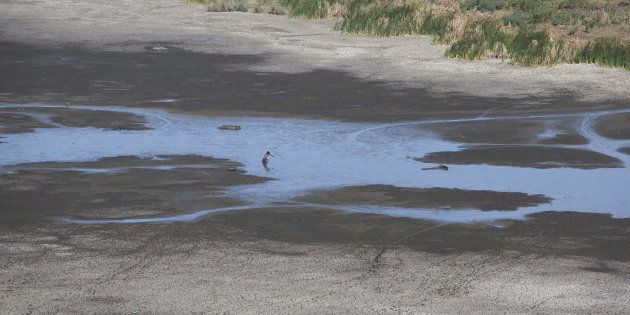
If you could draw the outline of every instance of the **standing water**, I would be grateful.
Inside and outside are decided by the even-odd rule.
[[[90,161],[105,157],[128,155],[151,156],[166,154],[195,154],[229,159],[242,163],[249,174],[274,178],[264,183],[228,188],[227,195],[251,202],[249,206],[209,210],[161,218],[131,219],[95,221],[66,220],[79,223],[126,223],[192,220],[215,211],[237,210],[289,202],[298,205],[313,205],[297,202],[292,199],[318,189],[331,189],[349,186],[378,184],[422,188],[438,187],[543,194],[554,199],[551,203],[521,208],[515,211],[496,211],[392,208],[380,206],[334,206],[338,209],[457,222],[486,221],[507,218],[521,218],[530,213],[552,210],[610,213],[616,217],[630,217],[630,171],[627,167],[630,157],[616,150],[621,147],[630,145],[630,141],[605,139],[593,132],[593,124],[600,116],[630,111],[626,110],[579,114],[516,117],[489,117],[380,124],[350,123],[323,120],[233,117],[205,117],[166,113],[158,110],[111,107],[89,107],[73,106],[74,109],[103,110],[131,113],[146,117],[151,130],[131,131],[118,131],[93,128],[42,128],[30,133],[5,135],[1,144],[0,167],[22,163],[53,161]],[[419,126],[440,123],[512,119],[579,118],[577,131],[590,141],[587,145],[569,147],[589,149],[617,158],[624,163],[624,168],[606,168],[590,169],[558,168],[544,169],[483,165],[454,165],[448,172],[432,171],[422,172],[421,167],[433,166],[418,162],[407,157],[420,157],[432,152],[461,150],[460,144],[444,140],[428,132],[420,131]],[[261,165],[261,157],[269,149],[273,155],[268,170]],[[235,132],[223,131],[216,128],[224,124],[238,124],[242,130]],[[6,104],[2,107],[64,107],[44,104],[19,105]]]

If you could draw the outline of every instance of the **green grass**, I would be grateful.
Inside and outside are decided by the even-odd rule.
[[[569,15],[552,4],[552,2],[548,0],[510,0],[510,7],[516,11],[521,12],[527,16],[527,20],[531,23],[540,23],[549,22],[555,25],[565,23],[569,21]]]
[[[480,19],[468,25],[463,37],[451,45],[447,52],[447,56],[472,60],[483,59],[488,56],[507,58],[513,63],[526,66],[555,65],[563,62],[578,63],[591,63],[608,67],[617,67],[630,70],[630,44],[616,39],[605,38],[596,40],[588,43],[582,47],[569,45],[563,38],[553,38],[548,31],[522,27],[514,34],[501,29],[497,22],[490,19]]]
[[[250,5],[249,0],[219,0],[213,2],[208,5],[208,11],[213,12],[230,12],[232,11],[247,12]]]
[[[506,1],[502,0],[465,0],[461,5],[462,10],[469,10],[476,9],[483,12],[490,11],[500,10],[505,8],[509,5]]]
[[[594,7],[594,5],[593,1],[589,0],[562,0],[558,5],[559,10],[560,9],[589,9]]]
[[[498,21],[490,18],[482,18],[484,19],[474,20],[467,25],[461,38],[453,43],[446,53],[448,57],[472,60],[482,59],[490,55],[501,58],[506,57],[507,45],[511,42],[512,38],[511,34],[503,30]]]
[[[429,35],[433,36],[433,41],[439,43],[445,43],[447,39],[450,34],[450,24],[454,17],[454,13],[450,12],[442,13],[434,11],[429,11],[424,17],[420,31],[420,34]]]
[[[374,3],[374,1],[366,0],[353,1],[353,3],[348,8],[343,20],[335,26],[335,29],[346,32],[359,33],[383,36],[390,36],[410,34],[419,34],[421,27],[415,17],[416,8],[412,5],[403,5],[399,6],[389,5],[379,5],[365,6]]]
[[[397,6],[386,3],[367,0],[355,0],[348,7],[342,21],[336,24],[335,29],[345,32],[367,34],[381,36],[391,36],[421,34],[433,36],[435,42],[444,42],[449,32],[449,25],[454,16],[454,12],[441,12],[434,10],[419,7],[418,5],[408,4]]]
[[[528,15],[520,11],[515,11],[507,15],[502,16],[501,19],[504,25],[509,26],[519,27],[520,26],[524,26],[528,23],[527,18],[528,20]]]
[[[630,71],[630,43],[625,43],[619,40],[610,38],[603,38],[589,43],[579,50],[573,62],[582,63],[592,63],[609,67],[619,67]]]
[[[564,41],[560,39],[553,39],[547,31],[523,28],[514,33],[504,30],[496,20],[486,18],[471,23],[461,39],[452,44],[447,51],[447,56],[472,60],[483,59],[489,56],[509,59],[512,63],[526,66],[547,65],[554,65],[562,61],[566,58]]]
[[[280,2],[283,0],[181,0],[187,3],[194,3],[206,5],[209,12],[246,12],[261,13],[266,12],[272,14],[285,14],[284,6]]]
[[[327,8],[339,2],[335,0],[281,0],[281,4],[286,8],[289,13],[290,17],[311,18],[323,18],[327,16],[328,12]]]
[[[559,39],[554,40],[546,30],[540,30],[525,28],[521,28],[507,46],[508,55],[511,61],[517,64],[529,66],[540,65],[555,65],[562,61],[566,56],[564,53],[565,44],[563,40]]]
[[[187,2],[204,3],[213,11],[233,11],[266,12],[274,14],[287,14],[292,17],[312,19],[330,17],[342,17],[334,29],[345,32],[384,36],[412,35],[417,34],[432,36],[434,43],[452,44],[446,52],[447,57],[473,60],[489,58],[507,59],[516,64],[528,66],[544,65],[549,66],[564,62],[577,63],[591,63],[611,67],[619,67],[630,70],[630,43],[626,40],[607,38],[577,38],[581,34],[587,34],[603,27],[624,27],[630,25],[630,9],[617,6],[609,2],[602,4],[593,0],[182,0]],[[558,29],[566,30],[564,36]]]

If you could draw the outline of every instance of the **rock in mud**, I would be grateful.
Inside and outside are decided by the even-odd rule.
[[[224,130],[229,130],[236,131],[241,130],[241,126],[237,125],[220,125],[222,126],[218,127],[219,129]]]
[[[445,165],[440,165],[436,166],[427,168],[422,168],[422,170],[442,170],[447,171],[449,168]]]

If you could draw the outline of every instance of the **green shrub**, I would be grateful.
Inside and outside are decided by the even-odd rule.
[[[286,13],[285,9],[279,6],[277,6],[273,5],[273,7],[272,5],[269,11],[269,14],[278,15],[285,15]]]
[[[368,6],[374,1],[366,0],[355,0],[350,3],[344,16],[342,21],[336,24],[335,29],[346,32],[361,33],[384,36],[388,36],[410,34],[421,34],[421,29],[416,17],[416,7],[412,5],[391,5],[387,4],[375,6]],[[433,26],[427,25],[427,29]]]
[[[250,0],[196,0],[193,2],[208,4],[207,10],[210,12],[229,12],[236,11],[247,12],[252,4],[251,5]]]
[[[510,4],[515,10],[519,10],[528,14],[528,20],[533,23],[550,22],[555,25],[562,24],[569,21],[569,15],[553,6],[551,2],[547,0],[512,0]]]
[[[477,5],[478,4],[478,0],[466,0],[460,3],[460,8],[465,11],[474,9]]]
[[[452,20],[454,16],[454,13],[439,13],[432,11],[424,16],[423,22],[420,28],[420,34],[429,35],[433,36],[434,42],[444,42],[448,34],[449,30],[449,24]]]
[[[515,63],[529,66],[536,65],[551,65],[559,63],[563,57],[562,51],[564,48],[564,42],[561,40],[553,40],[550,35],[546,30],[536,30],[523,27],[518,31],[513,39],[507,47],[509,58]]]
[[[592,0],[563,0],[558,4],[558,8],[561,9],[590,9],[594,7],[595,5]]]
[[[589,32],[589,31],[598,26],[602,26],[603,24],[601,20],[601,16],[595,16],[595,17],[588,19],[585,18],[581,20],[584,27],[585,27],[585,31]]]
[[[335,25],[335,29],[347,32],[362,33],[383,36],[411,34],[420,34],[431,35],[434,41],[446,43],[454,41],[445,54],[449,57],[472,59],[481,59],[491,56],[498,58],[508,58],[514,63],[528,66],[541,65],[553,65],[560,62],[593,63],[605,66],[620,67],[630,70],[630,42],[617,39],[599,39],[582,46],[570,46],[561,39],[554,39],[547,30],[540,30],[538,23],[549,22],[553,24],[567,23],[569,15],[560,9],[569,9],[590,8],[595,0],[563,0],[555,5],[549,0],[465,0],[461,5],[462,10],[494,11],[505,8],[509,2],[512,12],[500,18],[470,16],[459,21],[467,21],[462,32],[452,29],[452,21],[457,13],[439,9],[430,9],[417,2],[404,2],[400,3],[384,0],[183,0],[189,2],[204,3],[209,5],[209,10],[218,11],[246,11],[261,12],[266,11],[273,14],[283,14],[287,12],[293,17],[316,18],[326,17],[331,9],[338,5],[345,8],[342,21]],[[574,16],[573,26],[569,28],[569,35],[574,35],[579,29],[577,17],[582,14],[581,23],[586,31],[603,24],[602,15],[606,14],[624,21],[625,13],[612,10],[596,15],[586,15],[582,12],[571,11]]]
[[[413,4],[399,5],[392,5],[386,2],[377,4],[369,0],[353,0],[348,6],[342,22],[337,23],[335,29],[347,32],[361,33],[384,36],[389,36],[409,34],[416,34],[431,35],[435,42],[444,42],[449,32],[449,25],[453,18],[455,13],[451,12],[441,12],[429,10],[424,10]]]
[[[234,5],[233,10],[235,11],[244,12],[248,12],[248,5],[246,3],[242,2],[238,2]]]
[[[503,16],[501,19],[504,25],[519,26],[523,26],[527,24],[528,15],[525,13],[521,11],[513,11],[511,14]]]
[[[594,63],[604,66],[625,68],[625,69],[630,70],[630,43],[622,41],[618,39],[602,38],[589,43],[579,50],[574,61],[574,62],[585,63]]]
[[[327,6],[340,2],[341,1],[335,0],[281,0],[282,5],[288,9],[289,15],[293,17],[312,18],[322,18],[326,17],[327,13]]]
[[[502,29],[500,23],[494,19],[486,18],[472,21],[467,24],[461,38],[453,43],[446,53],[449,57],[469,59],[469,60],[482,59],[488,55],[493,54],[497,57],[505,57],[505,48],[511,39],[511,35]]]
[[[480,11],[493,11],[503,9],[509,4],[503,0],[465,0],[460,7],[464,10],[470,10],[476,8]]]
[[[493,11],[503,9],[507,6],[507,2],[506,2],[502,0],[480,0],[478,5],[477,6],[478,10],[483,11]]]

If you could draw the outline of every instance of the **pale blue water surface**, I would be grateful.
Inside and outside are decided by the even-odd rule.
[[[610,213],[615,217],[630,217],[630,156],[617,152],[618,148],[630,145],[629,140],[609,140],[593,132],[593,124],[600,116],[629,111],[625,110],[544,116],[492,117],[377,124],[286,118],[206,117],[169,113],[158,110],[115,107],[94,107],[72,106],[72,108],[126,112],[146,117],[152,130],[132,131],[118,131],[93,128],[41,128],[32,133],[5,135],[0,144],[0,166],[6,171],[15,170],[6,166],[30,162],[59,161],[90,161],[105,157],[132,155],[148,157],[164,154],[195,154],[230,159],[242,163],[248,174],[275,178],[268,182],[231,188],[226,194],[251,202],[248,206],[205,210],[167,217],[106,220],[65,220],[76,223],[128,223],[190,221],[217,211],[226,211],[296,202],[291,199],[317,189],[328,189],[352,185],[382,184],[422,188],[439,187],[543,194],[554,199],[550,204],[521,208],[516,211],[495,211],[431,209],[410,209],[361,205],[334,207],[349,211],[360,211],[452,222],[489,221],[508,218],[521,218],[530,213],[550,210]],[[409,157],[420,157],[432,152],[461,150],[461,144],[444,140],[417,127],[425,124],[490,120],[494,119],[577,119],[576,130],[590,141],[587,145],[570,147],[590,149],[618,158],[624,163],[624,168],[604,168],[588,170],[569,168],[540,169],[483,165],[451,165],[449,171],[420,171],[422,167],[434,166],[416,161]],[[273,155],[267,171],[261,164],[262,154],[269,149]],[[25,105],[3,104],[2,107],[65,107],[45,104],[31,104]],[[224,124],[242,125],[241,131],[227,131],[216,128]],[[74,170],[89,172],[125,171],[125,169],[81,169]],[[540,137],[554,136],[555,130],[548,129]],[[296,203],[302,207],[310,204]]]

